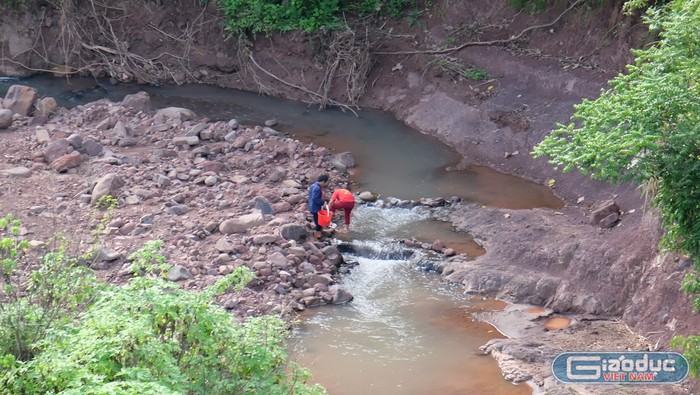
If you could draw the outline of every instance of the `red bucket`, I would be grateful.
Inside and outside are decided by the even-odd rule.
[[[318,211],[318,224],[323,227],[327,227],[330,225],[332,217],[333,217],[333,212],[329,209],[327,205],[326,204],[325,208]]]

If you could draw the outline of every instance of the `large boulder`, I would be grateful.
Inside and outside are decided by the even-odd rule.
[[[254,210],[252,213],[239,216],[239,217],[223,221],[219,226],[219,231],[223,234],[246,233],[248,229],[264,224],[265,222],[263,215],[259,210]]]
[[[3,102],[3,107],[15,113],[25,116],[30,115],[34,109],[34,106],[38,98],[38,92],[33,88],[21,85],[12,85],[7,92]]]

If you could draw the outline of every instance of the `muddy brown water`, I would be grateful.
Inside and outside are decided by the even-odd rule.
[[[310,368],[315,380],[326,386],[332,395],[355,394],[523,394],[532,392],[525,384],[515,386],[503,380],[495,360],[481,354],[478,347],[499,334],[489,325],[472,320],[470,313],[478,304],[439,281],[438,276],[424,274],[415,269],[415,262],[362,258],[358,267],[342,281],[356,299],[348,305],[312,309],[307,312],[306,322],[295,336],[295,358]],[[213,120],[237,119],[243,123],[261,124],[272,117],[278,121],[277,129],[303,141],[329,147],[336,152],[351,151],[359,164],[353,171],[358,188],[379,192],[381,196],[408,199],[457,196],[480,204],[517,209],[537,207],[559,208],[563,204],[546,187],[484,167],[475,166],[463,171],[447,171],[460,160],[456,152],[435,139],[408,128],[388,114],[372,110],[361,110],[360,117],[334,110],[319,111],[303,104],[208,86],[156,87],[122,84],[114,86],[90,79],[60,79],[41,77],[23,81],[0,79],[0,96],[10,85],[18,83],[36,87],[42,96],[53,96],[61,106],[69,107],[104,98],[119,102],[125,95],[143,90],[150,93],[155,108],[170,106],[186,107]],[[381,210],[359,205],[354,214],[352,230],[346,236],[350,241],[383,243],[400,238],[410,238],[429,243],[438,238],[459,252],[475,258],[485,252],[468,234],[453,232],[450,224],[432,220],[412,210],[402,209]],[[481,305],[480,309],[499,307]]]

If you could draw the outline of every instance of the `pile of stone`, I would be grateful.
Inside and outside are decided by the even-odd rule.
[[[24,86],[12,86],[3,102],[0,118],[4,141],[10,146],[4,162],[0,164],[0,181],[6,190],[19,191],[27,198],[10,201],[2,196],[1,206],[29,224],[39,219],[52,221],[55,226],[25,230],[35,246],[48,241],[54,232],[61,232],[79,246],[78,253],[95,252],[88,263],[107,277],[126,281],[130,276],[128,255],[149,240],[164,240],[163,251],[172,267],[167,277],[186,288],[203,289],[242,265],[250,268],[257,276],[243,292],[223,296],[219,302],[241,317],[272,312],[285,314],[326,303],[345,303],[353,298],[336,284],[337,269],[343,264],[343,257],[330,242],[313,242],[306,205],[308,185],[321,171],[330,174],[333,183],[349,183],[347,168],[355,163],[350,153],[334,155],[327,149],[299,142],[268,126],[243,127],[238,121],[214,122],[199,117],[188,109],[171,107],[152,111],[149,95],[144,92],[128,96],[120,103],[101,100],[71,109],[57,108],[52,98],[39,99],[35,89]],[[113,196],[118,203],[112,211],[101,206],[105,196]],[[61,191],[47,197],[43,191]]]

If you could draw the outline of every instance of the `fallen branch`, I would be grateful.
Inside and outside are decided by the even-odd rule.
[[[505,39],[486,41],[476,41],[463,43],[458,46],[439,50],[425,50],[407,51],[385,52],[374,52],[378,55],[400,55],[423,54],[432,54],[436,55],[443,54],[450,54],[460,50],[469,46],[487,46],[505,44],[517,41],[525,34],[530,31],[551,26],[555,24],[567,13],[584,0],[576,0],[576,1],[551,22],[546,24],[538,25],[529,27],[521,31],[518,35]]]

